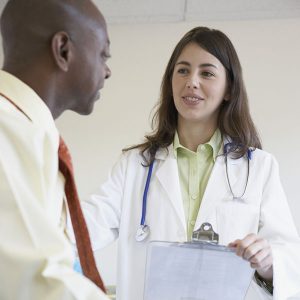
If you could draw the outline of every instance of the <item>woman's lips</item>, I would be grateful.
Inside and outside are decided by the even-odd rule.
[[[199,102],[204,100],[205,99],[199,96],[183,96],[182,98],[185,104],[186,103],[188,105],[195,105],[199,103]]]

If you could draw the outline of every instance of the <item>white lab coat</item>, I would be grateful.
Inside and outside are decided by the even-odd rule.
[[[177,164],[172,145],[167,149],[157,151],[148,197],[146,222],[150,227],[151,234],[145,242],[136,242],[135,235],[140,222],[142,206],[142,198],[148,169],[142,166],[143,159],[137,150],[132,150],[124,153],[114,167],[107,182],[102,185],[100,193],[82,204],[90,233],[94,250],[104,247],[118,237],[119,241],[118,246],[117,300],[143,300],[143,292],[147,244],[150,240],[187,241],[187,229],[180,187]],[[260,150],[255,150],[250,165],[250,172],[248,186],[243,201],[233,200],[227,181],[224,157],[220,156],[217,158],[204,194],[195,226],[197,230],[204,221],[212,224],[214,229],[219,235],[219,243],[225,245],[236,239],[243,238],[250,233],[257,233],[262,237],[268,239],[271,244],[274,258],[274,300],[285,300],[300,292],[300,243],[280,181],[277,163],[272,155]],[[247,173],[247,159],[243,158],[236,160],[228,158],[228,165],[230,181],[235,195],[241,195],[245,185]],[[267,294],[253,281],[247,295],[246,299],[268,299]]]

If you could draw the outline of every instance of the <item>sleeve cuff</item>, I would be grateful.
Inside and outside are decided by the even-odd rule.
[[[259,272],[255,272],[254,276],[256,283],[268,293],[271,295],[273,295],[273,285],[272,283],[267,281],[261,277],[258,273]]]

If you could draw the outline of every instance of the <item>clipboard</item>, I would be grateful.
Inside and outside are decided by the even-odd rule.
[[[203,223],[199,230],[193,233],[192,242],[181,243],[175,242],[153,241],[148,244],[144,292],[144,300],[243,300],[250,285],[254,272],[251,268],[248,262],[237,256],[233,250],[225,246],[218,245],[218,236],[213,230],[211,224]]]

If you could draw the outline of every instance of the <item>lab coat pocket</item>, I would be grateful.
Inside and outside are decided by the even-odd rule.
[[[218,205],[216,211],[217,225],[219,236],[219,243],[225,245],[237,239],[242,239],[248,234],[253,233],[257,233],[258,229],[259,217],[259,206],[257,206],[241,200],[227,200]]]

